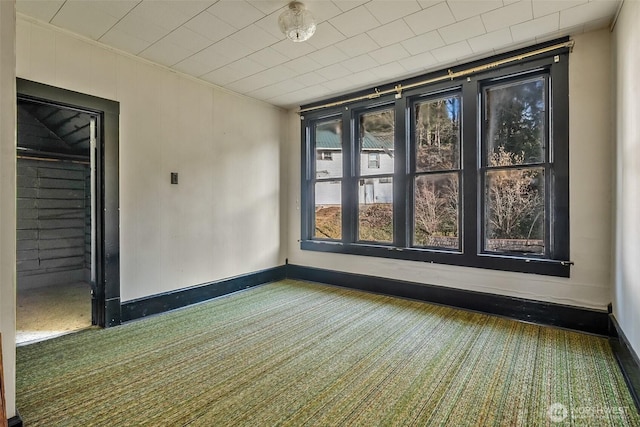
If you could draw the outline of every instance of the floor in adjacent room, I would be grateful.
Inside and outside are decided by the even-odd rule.
[[[84,281],[75,283],[22,290],[17,293],[17,309],[16,344],[20,345],[45,340],[71,332],[91,327],[91,302],[90,285]]]

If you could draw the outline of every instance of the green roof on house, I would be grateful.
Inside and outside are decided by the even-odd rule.
[[[393,151],[393,134],[375,136],[367,132],[366,131],[362,144],[363,150],[372,150]],[[318,130],[316,134],[316,150],[341,150],[341,141],[339,135],[329,130]]]

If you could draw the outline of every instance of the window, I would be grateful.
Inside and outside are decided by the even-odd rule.
[[[320,239],[340,239],[342,235],[342,212],[341,185],[342,177],[342,158],[341,154],[342,144],[339,132],[341,120],[331,119],[316,123],[313,128],[313,139],[316,150],[329,148],[336,151],[335,160],[328,164],[322,156],[316,156],[313,184],[314,204],[314,223],[313,238]]]
[[[411,143],[413,159],[411,173],[411,180],[413,191],[413,246],[459,250],[461,246],[460,241],[460,189],[461,181],[460,149],[461,129],[460,122],[461,106],[460,93],[415,102],[412,109],[413,118],[411,122],[414,137]]]
[[[545,220],[549,206],[545,201],[546,173],[552,166],[548,157],[548,132],[546,119],[548,75],[540,76],[487,86],[482,90],[483,134],[482,167],[484,214],[483,250],[487,252],[546,254],[548,247],[548,237],[545,232]]]
[[[392,152],[393,148],[395,120],[394,109],[385,106],[381,109],[363,112],[356,117],[359,124],[357,131],[357,137],[359,144],[360,169],[355,172],[359,181],[358,198],[358,240],[383,243],[393,243],[393,192],[392,185],[382,186],[379,179],[392,180],[394,169]],[[378,150],[386,148],[388,153],[384,162],[384,168],[381,168],[381,156],[379,152],[371,152],[371,150]]]
[[[380,154],[378,153],[368,153],[368,168],[371,169],[379,169],[380,167]]]
[[[484,71],[462,78],[444,79],[395,94],[351,102],[343,106],[316,110],[303,116],[302,249],[364,255],[569,277],[568,145],[568,50],[564,48],[546,52],[514,65],[487,66]],[[319,150],[331,151],[333,155],[329,168],[324,160]]]
[[[325,160],[329,161],[333,160],[332,157],[332,152],[330,151],[317,150],[317,160]]]

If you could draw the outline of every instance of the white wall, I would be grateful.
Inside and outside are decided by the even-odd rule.
[[[570,279],[405,261],[348,255],[303,251],[299,249],[300,227],[300,121],[296,113],[290,113],[289,130],[290,139],[289,176],[288,191],[290,195],[289,212],[289,262],[294,264],[458,288],[599,309],[605,309],[610,300],[610,274],[612,165],[611,154],[613,147],[610,136],[610,34],[606,29],[575,37],[575,47],[570,59],[570,185],[571,260],[575,261]]]
[[[118,101],[120,105],[120,235],[121,297],[123,301],[191,286],[277,266],[284,263],[280,225],[280,159],[286,113],[275,107],[218,89],[122,53],[110,50],[77,36],[19,17],[17,25],[17,75],[22,78]],[[179,172],[179,185],[170,185],[170,172]]]
[[[15,88],[15,1],[0,1],[0,331],[2,335],[3,363],[5,378],[7,412],[9,417],[15,416],[15,335],[16,259],[16,218],[15,214],[16,204],[15,188],[16,178],[16,158],[15,131],[16,113]]]
[[[615,100],[614,111],[615,122],[614,131],[617,145],[616,174],[616,191],[615,266],[613,296],[613,312],[616,319],[637,355],[640,355],[640,85],[637,80],[640,75],[640,1],[625,1],[614,30],[613,40],[614,96]]]

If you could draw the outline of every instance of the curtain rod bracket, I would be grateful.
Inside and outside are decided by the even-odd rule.
[[[401,84],[397,84],[394,89],[396,90],[395,100],[396,99],[400,99],[402,96],[402,86]]]

